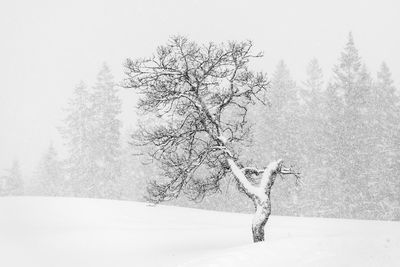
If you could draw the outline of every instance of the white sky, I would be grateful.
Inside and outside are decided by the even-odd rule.
[[[157,46],[165,43],[169,36],[181,34],[200,42],[250,39],[254,41],[256,48],[265,52],[265,56],[256,66],[271,74],[278,61],[284,59],[297,82],[303,79],[306,65],[312,57],[318,58],[327,78],[346,42],[348,32],[352,31],[360,53],[373,75],[383,59],[388,63],[398,87],[400,83],[400,4],[397,0],[361,1],[342,0],[338,1],[306,0],[298,1],[281,0],[277,1],[192,0],[126,1],[117,0],[109,1],[102,0],[90,1],[0,0],[0,170],[9,167],[13,159],[19,159],[27,176],[31,175],[41,154],[52,140],[60,149],[60,141],[55,127],[60,125],[62,110],[75,85],[81,80],[91,83],[104,60],[110,65],[118,82],[123,76],[122,62],[128,57],[143,57],[152,54]],[[125,105],[124,118],[127,125],[135,120],[130,118],[132,105]],[[129,91],[124,91],[125,98],[133,98]]]

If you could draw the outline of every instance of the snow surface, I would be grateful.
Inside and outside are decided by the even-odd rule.
[[[144,203],[104,200],[64,198],[22,197],[0,197],[0,266],[33,266],[48,267],[69,266],[73,267],[136,266],[334,266],[400,266],[400,222],[394,222],[306,218],[271,216],[266,230],[267,242],[252,244],[250,229],[252,215],[217,212],[168,206],[150,206]]]

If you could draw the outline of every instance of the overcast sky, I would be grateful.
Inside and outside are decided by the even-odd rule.
[[[169,36],[180,34],[200,42],[250,39],[254,41],[255,49],[265,51],[265,57],[255,65],[270,74],[279,60],[284,59],[291,71],[293,77],[300,83],[304,77],[305,67],[311,58],[317,57],[323,67],[325,77],[330,78],[332,66],[336,63],[346,41],[348,32],[352,31],[360,53],[373,76],[383,60],[389,65],[398,88],[400,83],[400,1],[381,0],[377,1],[320,1],[284,1],[182,0],[136,1],[104,0],[88,1],[0,0],[0,170],[9,167],[13,159],[19,159],[24,168],[24,176],[30,176],[40,156],[52,140],[60,149],[61,144],[56,129],[62,117],[62,110],[75,85],[82,80],[91,83],[103,62],[108,62],[118,82],[123,76],[122,62],[128,57],[144,57],[152,54],[157,46],[166,42]],[[135,121],[129,117],[133,111],[130,104],[126,104],[124,110],[125,126]],[[124,98],[133,98],[129,91],[125,91]]]

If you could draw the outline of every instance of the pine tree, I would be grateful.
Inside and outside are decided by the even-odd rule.
[[[284,157],[294,164],[300,165],[300,154],[298,153],[301,149],[301,142],[298,142],[300,117],[302,116],[299,104],[299,90],[288,69],[285,63],[282,60],[277,66],[276,70],[273,75],[271,82],[271,103],[273,103],[268,113],[267,117],[275,121],[270,124],[264,125],[268,128],[271,129],[270,125],[277,125],[272,134],[275,138],[273,142],[274,146],[273,151],[276,151],[276,157]]]
[[[120,131],[121,123],[118,117],[121,112],[121,101],[118,96],[118,91],[113,79],[110,69],[105,63],[97,77],[97,81],[93,89],[91,100],[93,119],[93,141],[94,161],[96,165],[96,191],[98,197],[119,197],[121,193],[121,189],[118,185],[121,174],[121,160]]]
[[[64,190],[65,188],[63,171],[61,162],[59,161],[57,153],[53,145],[51,144],[42,158],[39,164],[38,173],[37,172],[38,182],[36,192],[41,195],[52,196],[60,196],[65,194]]]
[[[307,72],[306,70],[307,78],[304,84],[304,88],[302,91],[302,97],[307,105],[308,110],[312,113],[317,113],[311,109],[318,109],[321,105],[321,99],[324,88],[323,89],[324,82],[323,77],[323,73],[318,61],[315,57],[309,63],[307,67]]]
[[[302,190],[303,196],[301,206],[305,214],[316,216],[322,215],[330,204],[330,201],[324,201],[329,194],[330,187],[328,186],[327,173],[324,165],[327,159],[325,155],[326,151],[326,139],[324,133],[324,125],[326,122],[325,108],[324,104],[326,91],[325,90],[322,70],[317,59],[312,59],[309,63],[306,70],[307,78],[303,84],[302,97],[303,104],[301,114],[303,114],[301,119],[302,123],[302,139],[304,143],[302,151],[305,158],[303,163],[304,169],[304,185]]]
[[[321,123],[323,138],[320,140],[323,145],[321,148],[323,173],[321,175],[322,179],[321,184],[322,197],[320,201],[323,207],[323,212],[319,215],[330,217],[338,217],[342,216],[341,210],[343,206],[343,182],[341,179],[345,172],[344,166],[346,161],[344,157],[343,148],[343,143],[346,137],[343,129],[344,125],[343,112],[344,106],[343,101],[338,92],[336,87],[330,83],[324,93],[323,100],[323,112],[325,120]]]
[[[339,62],[334,68],[334,73],[333,80],[328,87],[328,96],[329,122],[326,131],[328,135],[330,131],[330,162],[335,162],[331,168],[333,179],[339,179],[335,182],[338,184],[336,198],[343,199],[340,209],[341,216],[354,217],[360,217],[363,210],[362,203],[367,200],[368,174],[368,161],[370,152],[367,145],[370,140],[368,128],[367,113],[370,100],[370,96],[372,81],[365,67],[362,63],[354,43],[352,35],[350,32],[346,46],[340,57]]]
[[[396,93],[396,89],[393,84],[390,71],[386,64],[382,63],[380,70],[377,75],[377,80],[373,87],[373,100],[371,104],[371,110],[370,114],[373,139],[372,147],[373,151],[372,162],[370,171],[374,179],[370,184],[370,192],[376,207],[375,214],[378,214],[380,219],[394,219],[400,215],[400,179],[397,178],[400,176],[400,149],[397,147],[400,140],[400,128],[397,123],[400,119],[399,99]]]
[[[17,160],[13,160],[12,167],[8,170],[6,170],[6,174],[1,177],[0,180],[0,195],[6,196],[9,195],[21,195],[24,193],[23,182],[22,176],[19,163]]]
[[[272,104],[272,111],[276,113],[284,112],[288,110],[294,109],[298,103],[298,92],[295,81],[292,78],[289,70],[285,62],[281,60],[276,67],[275,71],[272,76],[271,83],[271,89],[269,97],[269,100]]]
[[[121,189],[119,186],[119,180],[121,176],[121,167],[120,130],[121,124],[118,117],[121,111],[121,102],[118,96],[117,87],[113,81],[113,77],[108,67],[105,64],[98,75],[96,84],[89,90],[85,84],[81,83],[75,90],[74,95],[70,102],[68,110],[68,114],[61,132],[67,142],[69,150],[68,165],[67,170],[69,183],[74,194],[79,196],[108,198],[121,196]]]
[[[78,196],[89,196],[95,184],[94,179],[95,171],[93,161],[93,139],[91,136],[93,133],[93,116],[90,101],[90,95],[86,85],[82,82],[75,88],[73,96],[70,101],[67,110],[67,115],[64,121],[64,125],[60,129],[60,133],[64,138],[68,151],[68,157],[66,161],[67,178],[67,186],[73,195]]]
[[[303,98],[305,105],[302,109],[306,109],[304,113],[305,118],[302,123],[306,124],[304,128],[307,128],[307,134],[304,138],[308,137],[314,139],[308,141],[308,147],[315,151],[308,153],[314,155],[319,158],[321,153],[321,146],[320,142],[322,137],[322,125],[325,120],[324,111],[324,93],[325,95],[323,76],[322,70],[318,63],[317,59],[312,59],[307,67],[307,78],[304,83],[302,92]],[[312,160],[308,161],[316,162]]]

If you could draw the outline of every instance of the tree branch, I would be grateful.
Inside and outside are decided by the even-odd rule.
[[[244,189],[246,194],[252,197],[253,196],[258,194],[258,192],[257,187],[253,186],[250,182],[246,177],[242,171],[237,165],[233,159],[232,158],[228,158],[227,161],[234,176],[239,183],[243,188]]]

